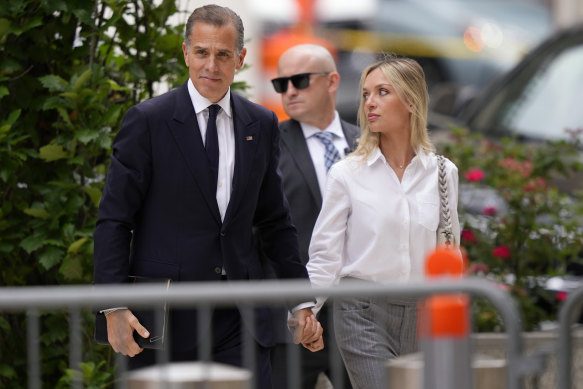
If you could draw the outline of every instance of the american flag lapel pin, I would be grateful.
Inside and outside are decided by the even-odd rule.
[[[245,140],[248,141],[253,141],[253,136],[246,136]]]

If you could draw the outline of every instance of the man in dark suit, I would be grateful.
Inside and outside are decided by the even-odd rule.
[[[277,267],[281,278],[307,278],[306,266],[299,260],[296,231],[291,222],[277,167],[279,160],[279,138],[278,123],[274,113],[231,92],[230,87],[236,70],[242,67],[245,55],[242,20],[231,9],[209,5],[195,9],[187,22],[183,52],[190,79],[177,89],[132,107],[127,113],[114,142],[110,168],[100,207],[95,233],[94,273],[96,284],[123,283],[130,275],[154,278],[170,278],[175,281],[260,280],[265,276],[251,230],[258,230],[262,246]],[[257,345],[256,379],[260,388],[269,388],[271,377],[269,355],[273,342],[271,312],[266,308],[255,310],[255,327],[236,309],[214,309],[212,320],[212,356],[214,361],[242,366],[242,336],[250,332]],[[108,339],[115,351],[130,356],[130,369],[155,363],[154,350],[142,350],[132,338],[133,330],[145,338],[150,335],[128,308],[118,307],[102,311],[107,320]],[[180,310],[172,313],[170,319],[170,357],[172,361],[197,359],[199,346],[196,311]],[[298,324],[293,338],[312,351],[323,348],[321,330],[310,309],[312,302],[306,302],[291,309]]]
[[[291,119],[280,123],[281,137],[281,155],[279,164],[283,178],[284,190],[289,203],[292,220],[298,231],[300,255],[303,264],[309,260],[308,250],[312,232],[322,204],[322,195],[325,188],[326,174],[332,163],[356,147],[356,140],[360,133],[358,127],[341,120],[335,108],[335,96],[340,80],[333,57],[328,50],[321,46],[310,44],[303,44],[292,47],[281,55],[278,62],[278,77],[272,81],[275,91],[281,94],[283,107]],[[314,388],[320,373],[324,372],[330,376],[330,353],[336,353],[340,359],[338,350],[335,346],[333,326],[325,305],[318,317],[324,329],[325,350],[314,353],[301,352],[302,388]],[[281,325],[276,330],[276,347],[273,354],[274,378],[274,387],[285,388],[288,381],[286,374],[286,343],[291,342],[290,336]],[[342,366],[344,387],[351,387],[346,372]],[[277,321],[282,322],[282,318],[275,317]],[[280,316],[286,313],[281,311]]]

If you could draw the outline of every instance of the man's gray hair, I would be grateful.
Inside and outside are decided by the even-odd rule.
[[[190,48],[190,36],[195,23],[200,22],[211,24],[217,27],[222,27],[230,24],[234,26],[237,32],[237,40],[236,44],[238,53],[240,53],[244,46],[244,30],[243,23],[238,14],[237,14],[229,8],[212,4],[200,7],[194,10],[187,21],[184,37],[184,41],[187,47]]]

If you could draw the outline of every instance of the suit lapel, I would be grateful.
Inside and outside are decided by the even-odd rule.
[[[172,119],[169,124],[170,130],[175,139],[176,143],[208,206],[219,223],[221,222],[219,211],[216,199],[216,188],[213,192],[211,181],[210,169],[201,136],[195,112],[188,91],[187,84],[185,83],[178,88],[176,96],[175,109]]]
[[[318,206],[321,206],[322,202],[322,196],[310,153],[302,130],[300,125],[297,121],[293,119],[289,121],[290,126],[282,129],[282,140],[287,146],[291,158],[293,159],[304,179],[307,183],[310,191]]]
[[[259,123],[250,116],[248,111],[243,105],[243,98],[235,94],[231,93],[231,103],[233,110],[234,138],[235,146],[235,163],[233,176],[232,191],[224,220],[226,222],[237,207],[242,198],[248,181],[248,177],[251,171],[253,158],[257,150],[260,134],[259,127]]]
[[[358,145],[357,140],[359,135],[359,131],[352,130],[356,128],[354,126],[350,126],[348,123],[343,120],[341,120],[341,126],[346,140],[349,146],[349,152],[355,151]]]

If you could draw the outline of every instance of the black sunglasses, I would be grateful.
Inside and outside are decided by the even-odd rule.
[[[309,87],[310,83],[310,76],[317,74],[328,74],[331,72],[312,72],[308,73],[304,73],[298,74],[288,77],[283,77],[272,79],[271,81],[276,92],[279,93],[285,93],[288,88],[288,83],[291,79],[292,84],[294,88],[300,90]]]

